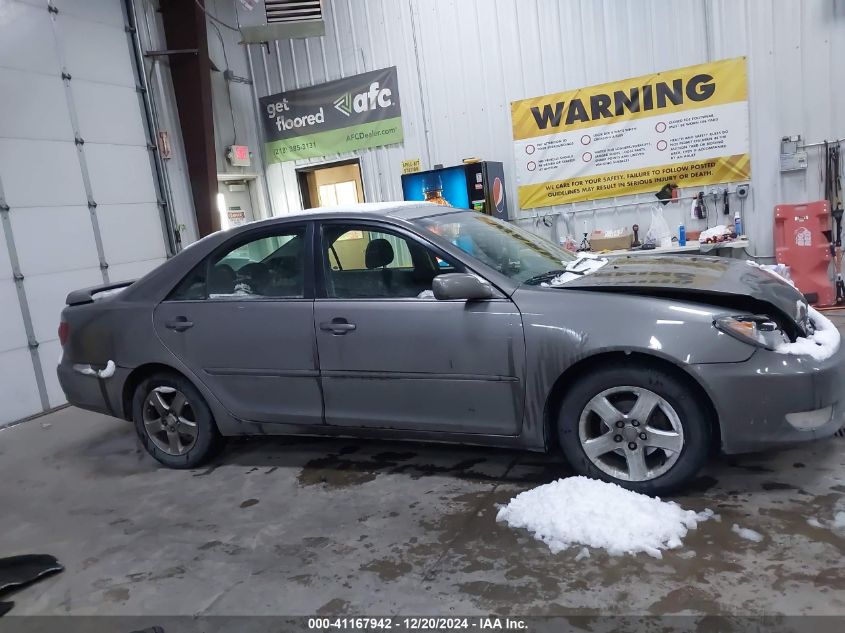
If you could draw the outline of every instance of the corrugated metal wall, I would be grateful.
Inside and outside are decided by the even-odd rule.
[[[743,55],[748,57],[751,122],[752,193],[745,205],[745,225],[752,240],[752,253],[760,257],[772,256],[772,216],[774,204],[819,199],[822,195],[819,171],[820,148],[810,148],[809,170],[780,176],[779,145],[782,135],[801,134],[808,142],[845,137],[845,0],[324,0],[327,36],[254,47],[250,50],[260,96],[392,65],[398,66],[405,133],[405,144],[360,151],[367,201],[400,199],[400,160],[421,157],[424,169],[435,163],[453,164],[470,155],[504,162],[512,202],[515,198],[509,103],[514,100],[663,70]],[[541,210],[539,214],[562,212],[561,233],[634,224],[648,225],[651,195],[594,201]],[[300,209],[294,163],[269,166],[268,178],[275,215]],[[677,225],[688,208],[686,204],[665,207],[670,225]],[[518,211],[528,229],[550,232],[533,218],[537,211]]]

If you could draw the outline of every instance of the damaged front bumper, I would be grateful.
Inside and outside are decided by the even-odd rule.
[[[693,372],[710,395],[718,414],[723,451],[728,454],[759,451],[832,436],[845,424],[845,350],[841,347],[834,355],[823,361],[817,361],[808,356],[781,354],[763,349],[757,350],[748,361],[737,363],[724,363],[690,366]]]

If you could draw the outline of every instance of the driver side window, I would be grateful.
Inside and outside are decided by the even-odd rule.
[[[389,298],[433,298],[431,291],[433,278],[440,274],[457,271],[457,267],[415,241],[394,233],[367,226],[343,225],[324,225],[322,232],[322,249],[325,272],[327,297],[344,299]]]

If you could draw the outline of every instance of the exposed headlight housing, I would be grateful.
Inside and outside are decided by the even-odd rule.
[[[748,344],[772,350],[781,344],[790,342],[789,338],[775,321],[766,316],[760,315],[742,315],[740,316],[725,316],[715,319],[714,326],[720,331]]]

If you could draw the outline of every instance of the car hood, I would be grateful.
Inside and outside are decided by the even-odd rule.
[[[776,275],[765,270],[751,262],[717,257],[645,256],[640,255],[609,258],[608,264],[591,273],[566,283],[562,288],[579,290],[620,291],[631,293],[673,297],[728,306],[761,308],[760,303],[769,305],[805,332],[807,321],[807,303],[801,292]]]

